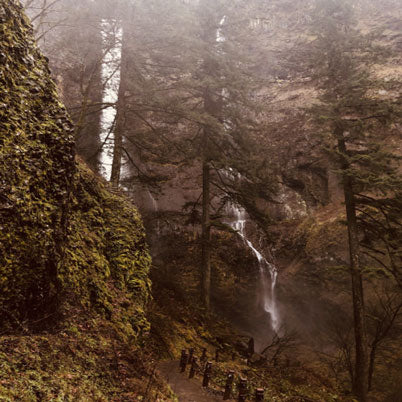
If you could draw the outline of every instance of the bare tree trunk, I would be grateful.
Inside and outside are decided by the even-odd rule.
[[[202,198],[202,248],[201,271],[201,301],[204,307],[208,310],[210,309],[211,271],[210,254],[211,256],[211,233],[210,210],[210,203],[211,199],[210,190],[211,183],[210,178],[211,169],[210,164],[210,145],[209,136],[213,134],[213,128],[205,126],[204,129],[202,156],[203,197]],[[211,0],[202,0],[199,4],[199,16],[203,26],[202,37],[205,43],[213,49],[216,45],[216,25],[211,22],[217,17],[214,14],[214,2]],[[204,89],[203,99],[205,112],[210,116],[219,119],[221,112],[220,101],[214,100],[214,94],[207,85]],[[212,57],[207,56],[203,63],[204,73],[206,77],[213,77],[219,71],[219,67]]]
[[[111,176],[110,180],[112,187],[116,189],[119,187],[121,170],[121,165],[123,146],[123,142],[124,120],[124,106],[120,106],[118,101],[117,112],[116,127],[114,133],[113,159],[112,164]]]
[[[372,380],[374,372],[374,367],[376,354],[377,344],[374,344],[370,352],[370,356],[368,374],[368,390],[370,391],[372,387]]]
[[[123,148],[123,140],[125,128],[126,116],[126,93],[128,74],[128,53],[129,49],[127,47],[127,30],[123,23],[121,59],[120,76],[120,82],[117,105],[116,123],[114,135],[113,157],[110,181],[113,188],[117,189],[119,187],[121,171]]]
[[[210,144],[209,137],[212,133],[210,127],[204,127],[204,134],[202,148],[202,172],[203,187],[202,210],[202,249],[201,272],[201,300],[204,307],[208,310],[210,309],[211,268],[210,260],[211,248],[211,234],[210,211],[210,184]],[[209,88],[206,88],[204,92],[204,106],[205,112],[212,116],[218,116],[220,111],[218,103],[215,102]],[[205,60],[205,67],[206,71],[209,75],[211,72],[211,64],[209,60]]]
[[[359,254],[359,244],[355,202],[352,184],[352,180],[346,171],[350,167],[345,157],[342,164],[342,169],[344,173],[343,180],[343,186],[347,219],[349,245],[350,263],[350,268],[352,283],[352,291],[354,322],[355,344],[355,372],[353,384],[353,390],[360,402],[366,402],[367,398],[368,382],[368,361],[367,338],[363,289],[361,266]],[[342,132],[338,132],[338,149],[342,155],[346,155],[346,147]]]
[[[204,153],[202,165],[203,173],[202,177],[203,181],[202,214],[202,248],[201,271],[201,300],[204,307],[208,310],[210,309],[210,296],[211,276],[210,253],[211,230],[210,223],[210,167],[208,159],[207,161],[206,149],[204,149]],[[205,134],[205,143],[207,143],[207,134]]]

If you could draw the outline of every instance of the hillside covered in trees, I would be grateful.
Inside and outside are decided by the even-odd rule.
[[[211,401],[223,399],[282,401],[400,401],[402,356],[402,120],[402,6],[399,0],[218,0],[0,0],[0,401]],[[192,348],[196,360],[188,359],[200,381],[179,373],[179,356]],[[211,373],[205,362],[214,359]],[[249,382],[242,392],[242,377]]]

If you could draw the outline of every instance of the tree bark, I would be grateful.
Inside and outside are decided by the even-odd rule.
[[[123,145],[123,134],[125,122],[124,113],[124,104],[119,100],[117,105],[117,109],[116,126],[114,132],[113,158],[110,182],[111,182],[113,188],[117,189],[119,187],[121,170],[122,149]]]
[[[368,384],[368,360],[367,339],[363,287],[361,267],[359,252],[358,230],[354,195],[351,177],[347,173],[349,166],[346,156],[347,153],[345,141],[342,131],[337,133],[338,143],[338,149],[342,156],[344,155],[342,163],[343,177],[343,186],[347,219],[350,261],[350,270],[352,282],[352,294],[354,321],[355,347],[355,374],[353,384],[353,391],[361,402],[366,402],[367,398]]]
[[[210,210],[210,188],[211,184],[210,179],[211,168],[210,164],[211,158],[209,137],[214,134],[212,128],[205,124],[204,128],[202,148],[202,179],[203,183],[202,190],[202,247],[201,270],[201,301],[207,312],[210,308],[211,270],[210,256],[211,254],[211,233]],[[202,40],[213,50],[216,45],[216,26],[213,22],[217,16],[214,14],[215,4],[212,0],[202,0],[199,4],[199,17],[202,24]],[[221,110],[219,103],[214,100],[213,92],[207,85],[204,89],[203,97],[205,113],[212,117],[219,119]],[[206,77],[212,78],[217,75],[219,71],[219,67],[212,57],[207,56],[203,62],[203,72]]]
[[[202,190],[202,248],[201,273],[201,300],[204,307],[208,310],[210,309],[211,268],[210,260],[211,248],[211,233],[210,210],[210,188],[211,184],[210,179],[210,161],[211,157],[210,150],[210,143],[209,138],[212,133],[211,127],[204,126],[202,149],[202,179],[203,183]],[[220,110],[218,103],[214,101],[213,96],[209,88],[205,88],[204,95],[204,109],[207,114],[216,118],[219,114]],[[211,62],[207,59],[204,63],[207,74],[211,74]]]
[[[205,133],[204,146],[204,152],[202,164],[202,168],[203,172],[202,176],[203,184],[202,188],[203,192],[202,203],[202,247],[201,270],[201,301],[204,307],[208,310],[210,309],[210,296],[211,276],[210,253],[211,230],[210,223],[210,165],[206,155],[207,139],[207,133]]]
[[[128,75],[128,60],[127,37],[126,39],[127,30],[123,23],[121,60],[120,75],[120,82],[118,95],[116,121],[114,132],[114,136],[113,157],[110,181],[113,188],[118,189],[120,181],[123,147],[123,140],[125,127],[126,113],[126,99],[125,101]]]
[[[370,392],[372,385],[372,380],[374,372],[374,367],[376,354],[377,344],[374,344],[370,352],[370,356],[368,372],[368,389]]]

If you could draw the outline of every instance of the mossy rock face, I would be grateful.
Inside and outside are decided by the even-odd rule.
[[[148,275],[151,260],[148,252],[143,225],[137,209],[126,199],[109,191],[106,184],[102,184],[89,169],[80,163],[75,183],[64,263],[58,274],[67,310],[77,303],[93,310],[102,315],[115,324],[115,329],[128,340],[136,339],[138,335],[149,331],[149,325],[144,313],[150,292],[150,282]],[[79,303],[73,302],[75,297]]]
[[[117,331],[131,338],[148,329],[144,311],[149,292],[148,270],[150,263],[141,220],[134,206],[126,199],[111,193],[89,170],[82,166],[78,170],[75,162],[73,129],[64,107],[59,101],[55,85],[50,76],[47,60],[39,51],[33,39],[32,29],[18,1],[0,0],[0,320],[4,331],[17,329],[40,329],[50,319],[56,322],[74,306],[79,306],[100,314],[114,323]]]
[[[75,172],[73,131],[65,110],[58,99],[55,85],[51,79],[46,60],[39,52],[32,38],[32,29],[19,4],[10,0],[0,0],[0,213],[0,297],[1,315],[23,321],[29,317],[39,318],[40,312],[54,304],[57,291],[57,268],[62,258],[73,180]]]
[[[336,258],[337,260],[346,258],[347,244],[347,229],[339,217],[338,219],[334,219],[323,222],[314,221],[308,229],[307,227],[305,252],[309,259],[313,261],[320,261],[325,260],[330,261]]]

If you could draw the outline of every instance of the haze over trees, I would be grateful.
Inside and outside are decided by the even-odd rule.
[[[398,106],[393,99],[383,99],[375,95],[380,89],[374,78],[370,76],[370,67],[381,57],[386,57],[386,49],[380,45],[374,46],[375,37],[367,38],[353,27],[357,25],[349,2],[321,1],[317,5],[313,31],[318,37],[314,43],[317,54],[316,59],[322,67],[317,69],[317,74],[321,91],[320,104],[313,108],[313,116],[318,116],[319,129],[324,129],[325,137],[322,141],[329,148],[333,148],[333,154],[342,179],[348,231],[354,321],[356,354],[352,379],[354,391],[361,401],[365,401],[367,397],[369,360],[366,316],[363,287],[364,263],[359,241],[360,231],[368,220],[376,220],[371,214],[378,216],[377,205],[399,203],[402,184],[398,163],[400,156],[387,146],[387,139],[393,134],[389,125],[398,115]],[[393,220],[392,214],[383,209],[386,220]],[[374,251],[366,242],[366,248]],[[358,217],[359,210],[362,216]]]
[[[401,93],[402,16],[398,0],[348,0],[218,0],[24,0],[24,6],[33,23],[36,40],[47,58],[61,97],[74,124],[74,134],[77,157],[111,185],[112,191],[126,193],[142,212],[154,262],[151,272],[156,300],[150,314],[155,323],[155,338],[168,349],[162,317],[168,321],[176,313],[164,311],[166,299],[193,310],[199,322],[220,314],[240,330],[254,337],[261,356],[253,357],[273,366],[291,360],[294,347],[299,361],[314,360],[340,393],[348,390],[360,400],[400,397],[398,366],[400,362],[402,254]],[[110,263],[111,274],[102,259],[92,259],[105,269],[105,280],[111,275],[123,294],[118,304],[119,315],[128,293],[147,288],[147,280],[126,278],[118,269],[124,269],[127,235],[117,229],[116,219],[105,197],[97,213],[107,213],[105,238],[112,251],[105,257],[108,261],[121,253],[123,260]],[[107,316],[114,317],[108,293],[96,280],[88,285],[88,304],[101,305]],[[52,283],[46,291],[57,299],[58,268],[54,262]],[[282,327],[274,329],[271,305],[276,305]],[[77,202],[90,209],[95,208],[80,189]],[[132,325],[133,333],[149,331],[146,324]],[[43,290],[27,290],[33,300],[41,299]],[[293,346],[294,339],[310,348],[307,354],[301,345]],[[98,217],[94,212],[90,227],[96,227]],[[20,318],[20,307],[15,322],[25,322],[29,317]],[[79,220],[77,207],[72,207],[74,219]]]

